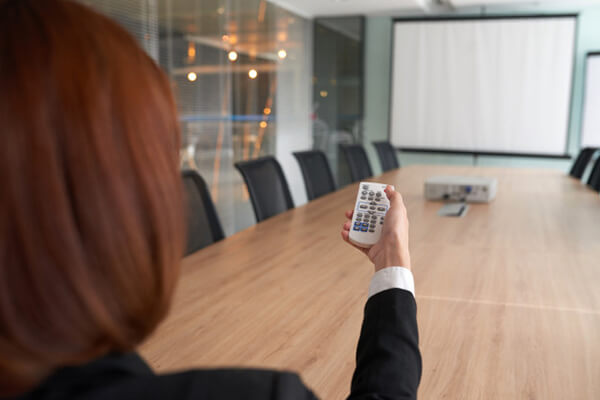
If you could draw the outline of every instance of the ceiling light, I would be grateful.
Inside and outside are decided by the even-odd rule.
[[[252,79],[256,79],[258,75],[258,71],[257,73],[256,69],[250,69],[248,73],[249,78]]]
[[[326,98],[328,96],[328,92],[326,90],[322,90],[321,92],[320,90],[320,96],[324,98]]]
[[[187,75],[187,79],[191,82],[192,82],[196,81],[197,77],[196,73],[192,72],[189,72]]]
[[[188,47],[188,61],[189,63],[193,63],[195,59],[196,55],[196,50],[195,45],[193,42],[189,42]]]
[[[232,50],[228,54],[228,58],[231,62],[235,62],[238,58],[238,54],[237,52]]]
[[[283,60],[284,59],[287,57],[287,53],[285,49],[282,49],[278,51],[278,54],[277,52],[279,58]]]
[[[260,128],[264,128],[263,129],[267,127],[267,122],[265,121],[261,121],[259,124]]]

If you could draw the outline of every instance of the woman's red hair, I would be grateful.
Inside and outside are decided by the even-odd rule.
[[[166,313],[177,277],[183,245],[182,197],[178,167],[179,133],[175,107],[167,78],[128,33],[107,18],[77,3],[64,0],[0,0],[0,239],[0,396],[22,392],[32,388],[56,368],[85,362],[108,352],[131,350],[153,330]]]

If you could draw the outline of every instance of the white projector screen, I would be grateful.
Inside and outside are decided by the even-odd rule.
[[[592,53],[587,55],[584,105],[581,143],[582,147],[600,147],[600,53]]]
[[[564,156],[566,152],[577,18],[573,15],[547,17],[426,20],[396,20],[394,26],[394,41],[390,139],[395,146],[408,150],[433,150]]]

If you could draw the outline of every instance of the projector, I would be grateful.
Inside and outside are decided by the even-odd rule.
[[[463,201],[470,202],[489,202],[495,198],[497,190],[497,179],[484,177],[454,176],[434,176],[425,180],[425,195],[426,199],[431,200]]]

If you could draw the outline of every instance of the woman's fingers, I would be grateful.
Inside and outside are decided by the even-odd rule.
[[[345,214],[348,219],[352,219],[353,215],[353,210],[349,210],[345,212]]]
[[[351,227],[351,221],[347,221],[343,226],[343,230],[345,231],[349,231]]]
[[[344,241],[348,242],[349,240],[349,231],[345,230],[341,231],[341,234]]]

